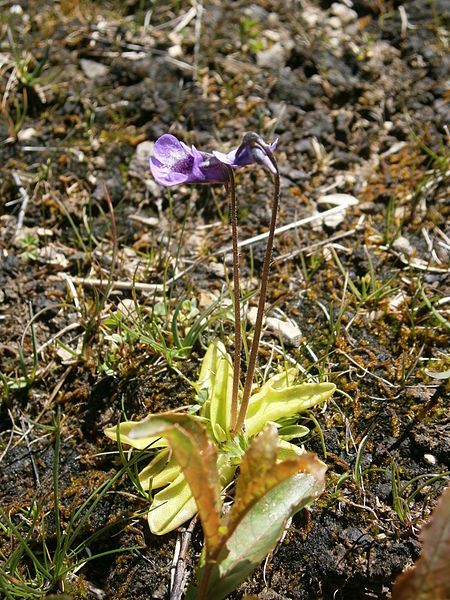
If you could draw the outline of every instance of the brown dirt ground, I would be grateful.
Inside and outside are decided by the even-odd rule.
[[[168,346],[175,347],[169,321],[155,316],[164,292],[129,288],[105,294],[105,285],[90,286],[85,279],[115,280],[158,284],[188,269],[165,293],[171,315],[179,299],[196,301],[201,310],[227,286],[220,250],[230,243],[227,200],[221,188],[174,187],[170,195],[153,181],[146,167],[151,142],[167,130],[204,150],[236,147],[244,131],[257,131],[266,139],[279,138],[277,157],[282,175],[281,226],[330,207],[318,202],[323,195],[343,192],[359,199],[340,222],[309,224],[277,236],[268,311],[292,322],[303,332],[300,347],[286,347],[288,356],[314,375],[329,377],[341,390],[324,410],[316,410],[305,446],[323,456],[322,433],[329,467],[327,490],[312,509],[298,514],[275,553],[232,597],[253,593],[262,599],[387,599],[396,576],[419,555],[418,534],[448,476],[450,467],[448,384],[429,375],[448,370],[449,235],[446,197],[448,101],[445,3],[440,0],[356,0],[338,5],[325,1],[204,2],[200,36],[198,8],[184,24],[191,2],[19,2],[0,1],[0,93],[0,371],[1,375],[0,504],[40,557],[44,542],[50,554],[56,549],[53,484],[56,415],[60,423],[59,506],[63,528],[86,497],[121,468],[121,462],[102,430],[126,416],[137,417],[192,402],[192,390],[183,377],[194,379],[208,339],[231,332],[229,315],[213,317],[189,353],[175,355],[173,370],[158,349],[143,338],[122,336],[109,320],[118,307],[140,305],[144,330],[157,321]],[[93,554],[135,545],[140,548],[91,561],[65,581],[67,598],[145,599],[167,597],[176,535],[152,537],[144,519],[146,504],[124,474],[102,498],[77,532],[76,545],[96,533],[88,545]],[[270,186],[266,174],[254,168],[237,173],[242,240],[267,230],[270,213]],[[257,284],[265,244],[256,243],[242,253],[243,288],[250,290]],[[279,340],[267,332],[261,352],[261,373],[284,363]],[[18,541],[0,533],[0,555],[5,561]],[[115,241],[104,190],[107,185],[118,229]],[[188,560],[194,564],[202,543],[198,530]],[[16,573],[33,572],[25,556]],[[61,581],[41,593],[61,594]],[[184,332],[193,319],[184,308]],[[39,514],[32,523],[31,508]],[[42,62],[41,73],[31,73]]]

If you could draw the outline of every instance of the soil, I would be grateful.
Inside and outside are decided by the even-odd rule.
[[[419,533],[448,478],[450,467],[449,381],[439,374],[449,370],[449,240],[446,177],[448,170],[447,17],[443,0],[391,0],[218,2],[53,2],[0,1],[0,89],[2,96],[0,120],[0,245],[1,507],[38,556],[55,554],[58,544],[53,476],[58,480],[60,518],[63,531],[78,508],[123,466],[115,448],[102,431],[119,421],[192,403],[192,386],[208,340],[231,333],[229,310],[215,309],[187,352],[176,347],[171,320],[179,300],[183,300],[181,331],[186,335],[197,314],[222,293],[228,295],[222,250],[230,245],[227,196],[220,187],[174,187],[169,193],[153,181],[147,167],[153,140],[167,131],[203,150],[236,148],[245,131],[256,131],[268,141],[278,138],[276,154],[282,176],[281,226],[326,210],[345,193],[357,199],[338,220],[316,220],[276,236],[267,312],[301,329],[300,345],[264,333],[258,379],[283,365],[285,355],[311,375],[335,382],[339,389],[332,402],[304,417],[312,431],[304,443],[328,463],[327,490],[313,507],[298,514],[271,557],[230,598],[253,594],[262,599],[389,599],[394,579],[420,555]],[[168,598],[172,563],[177,534],[153,537],[144,518],[148,504],[124,472],[111,485],[80,523],[71,549],[84,542],[92,555],[119,550],[74,568],[35,597],[127,599]],[[254,167],[236,172],[241,240],[268,231],[272,185],[263,170]],[[256,287],[266,244],[258,241],[242,250],[242,287],[249,292]],[[6,560],[18,543],[16,535],[1,534],[0,558]],[[146,336],[125,334],[114,319],[120,309],[129,328],[141,323]],[[201,549],[201,532],[197,527],[187,560],[189,573]],[[29,558],[25,555],[15,575],[37,581]],[[85,547],[65,558],[74,565],[88,558]],[[149,342],[156,321],[164,341],[159,347]],[[112,281],[126,282],[122,290],[107,284]],[[134,283],[156,284],[144,290]]]

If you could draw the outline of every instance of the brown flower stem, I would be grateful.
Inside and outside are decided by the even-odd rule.
[[[278,168],[274,157],[272,153],[268,148],[263,149],[275,168],[274,179],[274,193],[269,233],[266,249],[261,278],[261,286],[256,320],[254,334],[249,357],[248,368],[245,381],[243,395],[236,426],[231,430],[236,434],[240,432],[243,426],[249,402],[253,380],[254,373],[257,362],[257,356],[261,335],[268,281],[272,255],[273,246],[280,195],[280,177]]]
[[[239,270],[238,228],[237,217],[237,208],[235,184],[234,174],[232,168],[227,165],[228,179],[227,187],[230,195],[230,211],[232,235],[233,275],[234,316],[235,324],[234,356],[233,367],[233,378],[230,427],[231,431],[235,430],[237,418],[238,406],[238,398],[240,378],[240,371],[241,349],[242,344],[241,327],[240,283]]]

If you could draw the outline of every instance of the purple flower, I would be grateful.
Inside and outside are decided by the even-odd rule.
[[[266,144],[259,135],[252,133],[245,134],[241,145],[236,149],[226,154],[217,151],[213,151],[213,155],[220,161],[233,167],[242,167],[256,162],[269,170],[270,172],[275,173],[276,169],[270,157],[276,148],[278,142],[278,138],[271,144]]]
[[[150,158],[150,168],[155,179],[160,185],[171,186],[183,183],[226,183],[228,179],[228,173],[222,162],[212,156],[197,150],[194,146],[190,148],[171,134],[164,134],[155,142],[154,151],[154,156]]]
[[[225,184],[229,181],[228,167],[237,168],[257,162],[274,174],[276,170],[271,158],[277,144],[277,140],[268,146],[256,133],[246,133],[243,140],[238,148],[226,154],[216,151],[211,154],[198,151],[194,146],[190,148],[171,134],[164,134],[155,142],[154,151],[154,156],[150,158],[150,168],[155,179],[160,185],[171,186],[183,183],[199,183],[208,184],[221,183]]]

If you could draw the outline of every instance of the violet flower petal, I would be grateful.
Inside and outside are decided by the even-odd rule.
[[[191,171],[192,175],[192,183],[205,181],[207,177],[205,173],[201,168],[202,163],[204,163],[205,159],[204,155],[195,148],[193,145],[191,149],[191,154],[193,157],[193,162]]]
[[[180,184],[186,182],[189,176],[183,173],[174,171],[169,167],[161,163],[160,161],[153,157],[150,157],[150,168],[153,176],[156,182],[161,185],[166,186],[171,186]]]
[[[226,168],[217,158],[197,150],[194,146],[190,148],[171,134],[164,134],[154,144],[154,156],[150,158],[150,169],[155,179],[160,185],[171,186],[183,183],[203,183],[208,184],[228,182],[228,174]]]
[[[164,134],[154,143],[154,158],[155,158],[165,165],[170,166],[181,160],[188,158],[190,155],[190,151],[188,147],[180,142],[176,137],[170,134]]]
[[[261,164],[274,174],[275,172],[275,168],[266,153],[265,155],[263,148],[266,147],[272,152],[277,148],[278,138],[272,143],[267,145],[262,140],[256,145],[250,145],[244,141],[238,148],[233,150],[226,154],[217,151],[213,151],[213,155],[221,162],[236,168],[246,166],[255,162]]]
[[[246,133],[243,140],[236,152],[235,159],[235,166],[243,166],[255,162],[263,166],[273,173],[276,173],[276,170],[270,159],[267,151],[272,152],[274,151],[279,140],[277,139],[271,144],[266,144],[259,135],[252,133]]]
[[[224,164],[232,166],[237,166],[233,163],[235,162],[235,157],[237,149],[235,149],[227,154],[217,151],[212,151],[213,156],[219,161]]]

